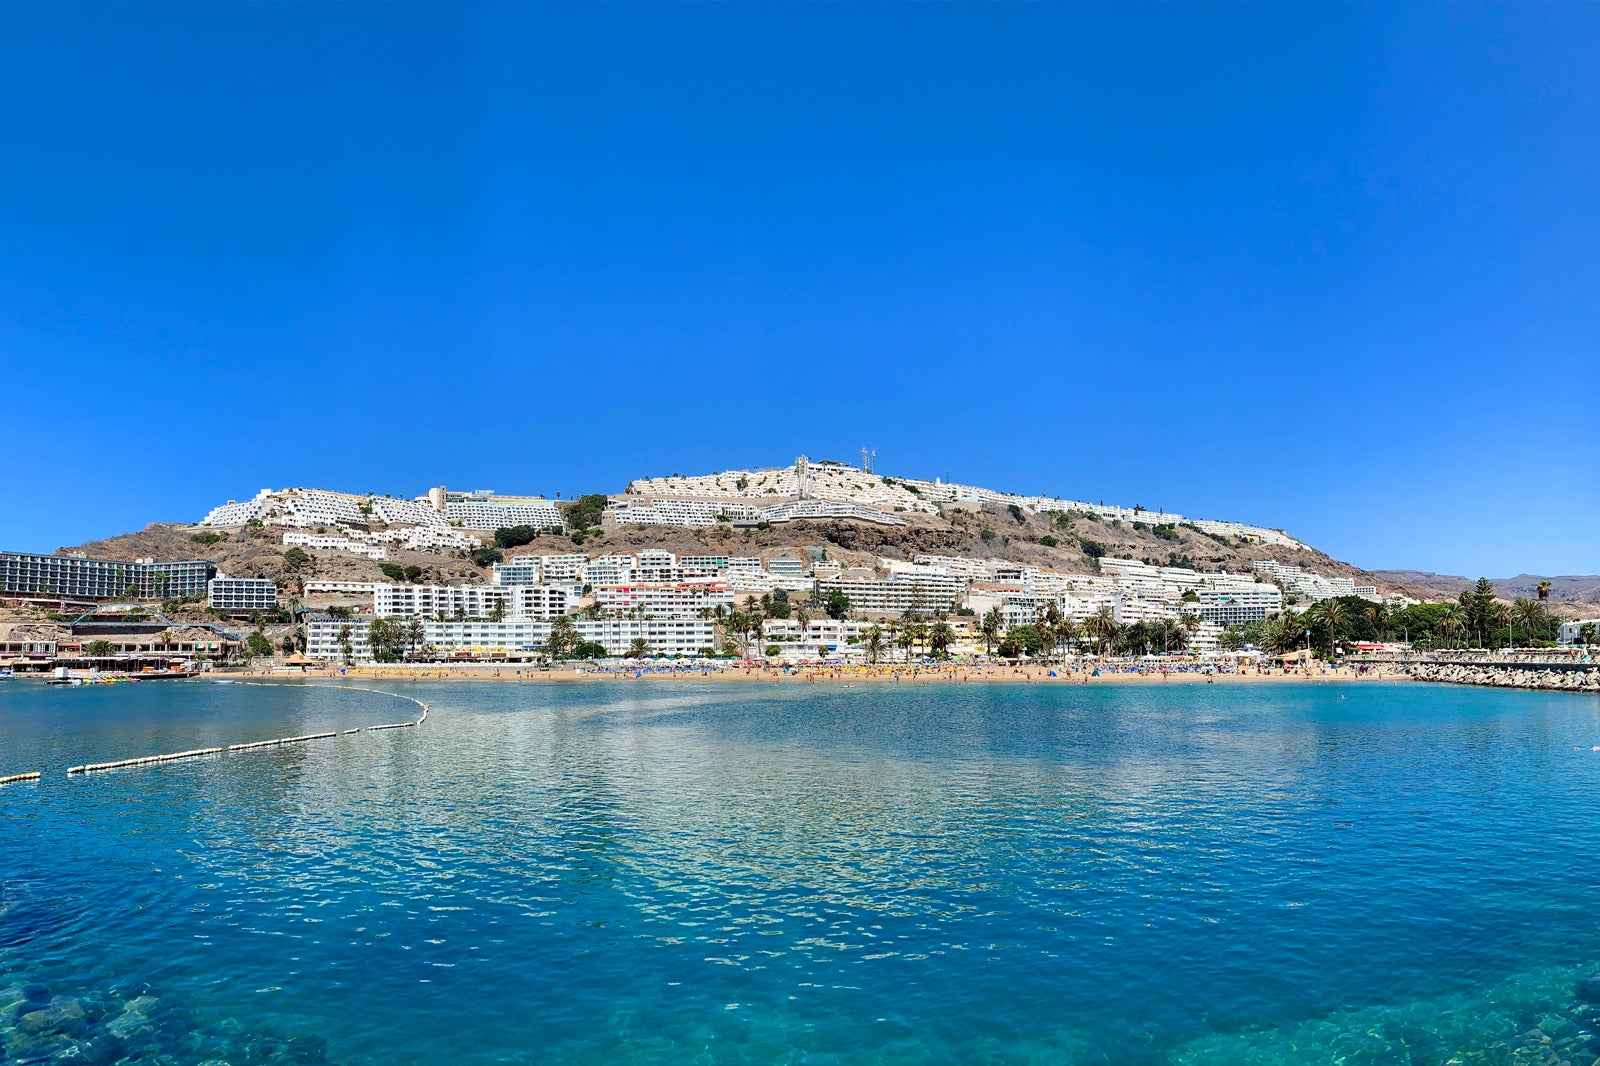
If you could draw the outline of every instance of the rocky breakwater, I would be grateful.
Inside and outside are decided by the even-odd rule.
[[[1600,664],[1563,662],[1558,663],[1519,662],[1499,663],[1432,662],[1413,664],[1408,671],[1413,679],[1424,681],[1515,688],[1585,692],[1600,692]]]

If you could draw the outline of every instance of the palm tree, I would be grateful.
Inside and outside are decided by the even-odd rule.
[[[941,657],[945,656],[950,645],[955,640],[955,635],[951,626],[947,622],[940,620],[932,627],[929,634],[929,645],[934,654]]]
[[[1510,606],[1497,601],[1489,609],[1486,622],[1496,631],[1503,629],[1507,632],[1508,647],[1512,642],[1511,628],[1513,621],[1513,613]]]
[[[1078,627],[1070,617],[1063,616],[1053,627],[1053,633],[1055,641],[1060,648],[1064,649],[1078,638],[1079,632]]]
[[[650,654],[650,648],[647,642],[644,638],[640,637],[632,640],[628,649],[627,658],[641,659]]]
[[[1537,583],[1537,597],[1539,601],[1546,601],[1549,597],[1552,583],[1549,579],[1541,580]]]
[[[884,632],[880,626],[874,624],[863,633],[863,647],[870,663],[876,665],[886,643]]]
[[[1459,607],[1452,605],[1441,613],[1435,625],[1436,630],[1446,637],[1450,645],[1454,647],[1454,638],[1464,630],[1465,624],[1462,618],[1462,613]]]
[[[1331,659],[1334,654],[1334,647],[1339,626],[1346,621],[1346,612],[1344,606],[1338,598],[1329,598],[1321,602],[1317,608],[1318,615],[1329,631],[1329,655]]]
[[[1512,606],[1512,614],[1523,627],[1525,631],[1530,634],[1536,629],[1545,629],[1546,609],[1538,601],[1525,597],[1519,597]]]
[[[909,637],[911,642],[910,647],[914,650],[920,647],[927,639],[929,635],[929,628],[925,620],[919,616],[912,614],[903,623],[904,636]]]
[[[1117,633],[1120,627],[1116,621],[1113,609],[1109,606],[1102,606],[1095,614],[1088,617],[1083,624],[1083,631],[1094,640],[1097,654],[1102,653],[1105,647]]]
[[[999,606],[995,606],[983,615],[980,624],[980,629],[985,639],[985,648],[986,654],[992,654],[993,645],[1004,627],[1004,616],[1002,610]]]
[[[579,641],[579,635],[570,616],[560,616],[552,621],[547,639],[547,648],[551,656],[558,658],[574,647]]]
[[[421,645],[425,636],[424,626],[420,618],[413,616],[406,621],[403,630],[403,638],[410,649],[414,649]]]

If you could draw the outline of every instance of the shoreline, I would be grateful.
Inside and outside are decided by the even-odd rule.
[[[212,680],[245,679],[257,682],[296,682],[308,680],[531,683],[660,682],[694,682],[720,684],[872,684],[1042,684],[1046,685],[1151,684],[1361,683],[1413,681],[1405,671],[1377,667],[1223,673],[1168,670],[1125,671],[1105,669],[1101,672],[1045,667],[952,668],[948,667],[845,667],[826,669],[795,668],[780,670],[737,667],[719,669],[649,668],[610,670],[567,668],[544,670],[506,665],[455,666],[363,666],[301,671],[250,671]]]

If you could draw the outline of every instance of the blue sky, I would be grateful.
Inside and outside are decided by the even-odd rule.
[[[434,484],[526,492],[619,491],[631,476],[786,463],[797,453],[848,460],[873,445],[880,469],[1278,525],[1357,565],[1471,573],[1600,572],[1600,195],[1600,8],[1592,6],[1114,5],[172,5],[1,5],[0,330],[0,547],[41,551],[166,520],[195,520],[216,502],[287,484],[414,494]]]

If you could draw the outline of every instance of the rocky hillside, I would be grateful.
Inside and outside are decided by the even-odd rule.
[[[848,564],[868,564],[877,557],[909,560],[921,553],[1004,560],[1075,572],[1092,572],[1097,554],[1206,569],[1249,570],[1251,560],[1269,558],[1297,564],[1329,576],[1346,576],[1382,586],[1390,583],[1316,551],[1241,543],[1183,527],[1161,531],[1124,522],[1017,511],[995,504],[945,503],[937,514],[905,514],[909,524],[898,528],[845,520],[800,521],[758,529],[623,526],[591,534],[579,548],[566,536],[546,534],[510,554],[550,554],[583,550],[592,555],[657,547],[680,553],[746,555],[797,554],[802,547],[825,547],[829,558]],[[207,559],[231,576],[272,578],[288,589],[308,579],[367,581],[384,579],[378,563],[339,551],[308,551],[312,562],[296,572],[285,560],[280,530],[218,529],[156,523],[138,532],[83,544],[71,549],[102,558]],[[389,562],[421,568],[426,581],[476,583],[489,581],[489,573],[461,556],[392,550]],[[208,534],[225,533],[224,539],[207,544]]]

